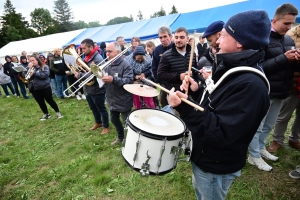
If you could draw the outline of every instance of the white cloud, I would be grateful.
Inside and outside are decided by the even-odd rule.
[[[191,12],[204,9],[240,2],[246,0],[192,0],[188,1],[176,0],[164,0],[166,1],[154,0],[151,1],[147,0],[66,0],[71,8],[74,15],[74,21],[78,21],[81,20],[86,22],[97,21],[104,25],[107,21],[116,17],[121,17],[125,16],[130,17],[131,14],[135,20],[139,9],[142,12],[144,19],[149,19],[151,14],[160,10],[161,6],[163,7],[167,14],[171,11],[171,8],[174,4],[179,13]],[[15,8],[17,13],[22,13],[23,17],[26,17],[27,22],[31,20],[30,13],[36,8],[41,8],[48,9],[53,17],[54,1],[36,0],[25,1],[15,0],[10,0]],[[0,5],[0,15],[3,15],[4,5],[4,0],[1,0]]]

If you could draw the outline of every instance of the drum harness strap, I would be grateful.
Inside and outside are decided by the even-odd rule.
[[[215,85],[214,82],[211,78],[212,77],[207,78],[206,81],[205,80],[207,86],[203,93],[199,104],[200,106],[204,98],[207,91],[210,93],[208,94],[212,94],[215,90],[222,82],[226,78],[230,75],[235,73],[244,71],[245,72],[252,72],[260,76],[266,83],[268,87],[268,94],[270,91],[270,87],[269,82],[266,77],[264,73],[261,71],[252,67],[244,66],[239,66],[241,67],[236,67],[229,70],[224,74],[222,76],[217,82]],[[213,108],[209,105],[212,109],[214,109]]]

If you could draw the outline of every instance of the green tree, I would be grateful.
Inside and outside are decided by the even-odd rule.
[[[134,19],[125,16],[123,17],[117,17],[112,19],[108,21],[106,25],[121,24],[121,23],[132,22],[133,20]]]
[[[152,15],[150,15],[150,18],[153,18],[162,16],[166,16],[166,13],[162,6],[161,7],[160,11],[156,12]]]
[[[93,27],[97,27],[101,26],[100,22],[98,21],[92,21],[94,22],[89,22],[88,25],[91,29]]]
[[[35,8],[33,12],[30,13],[31,19],[31,26],[36,29],[39,34],[42,35],[45,30],[50,26],[53,21],[53,20],[49,11],[49,10],[42,8]]]
[[[178,13],[178,11],[174,5],[173,5],[171,9],[172,9],[170,13],[168,14],[174,14]]]
[[[1,26],[0,35],[0,47],[1,47],[12,41],[16,41],[33,37],[36,37],[37,35],[33,30],[28,28],[29,24],[22,15],[21,13],[17,13],[10,0],[6,0],[4,4],[4,11],[3,16],[0,17],[0,28]]]
[[[89,28],[89,25],[83,21],[80,20],[74,23],[74,29],[76,30],[85,28]]]
[[[60,32],[64,32],[69,31],[74,29],[74,24],[72,20],[74,19],[73,14],[69,5],[66,1],[67,0],[57,0],[55,1],[54,2],[54,11],[55,15],[54,19],[58,22],[59,26],[59,30]]]
[[[137,21],[142,20],[143,20],[143,15],[140,9],[138,12],[137,19]]]

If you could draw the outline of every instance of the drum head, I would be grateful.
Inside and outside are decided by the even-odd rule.
[[[131,124],[141,131],[141,132],[145,132],[159,136],[168,137],[175,139],[173,136],[175,136],[183,134],[186,129],[185,125],[182,120],[175,116],[167,112],[161,110],[149,109],[137,109],[139,110],[134,110],[129,116],[129,122],[130,122],[129,126]]]

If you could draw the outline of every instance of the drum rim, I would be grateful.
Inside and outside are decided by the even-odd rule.
[[[157,173],[156,173],[149,171],[149,174],[152,175],[162,175],[166,174],[170,172],[177,167],[177,162],[175,166],[168,170]],[[127,165],[134,170],[138,172],[140,172],[141,169],[134,167],[127,161],[123,154],[123,152],[121,152],[123,158]]]
[[[131,129],[137,133],[140,132],[141,134],[142,135],[148,138],[154,139],[157,140],[164,140],[165,138],[169,141],[176,140],[182,138],[187,129],[187,128],[183,120],[176,116],[166,111],[157,109],[147,108],[142,108],[140,109],[134,110],[130,112],[126,121]],[[130,122],[129,117],[133,112],[141,110],[149,110],[147,109],[152,110],[161,111],[166,113],[172,116],[177,118],[177,119],[181,121],[184,127],[183,132],[176,135],[169,136],[163,135],[158,135],[142,130],[134,125]]]

